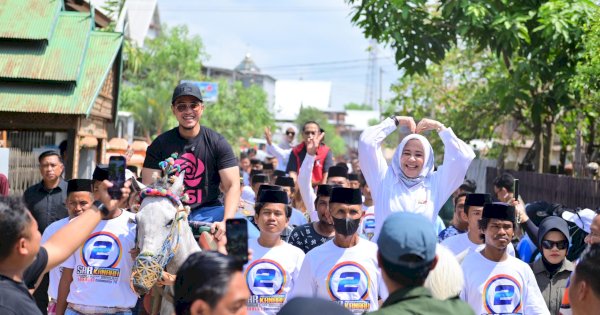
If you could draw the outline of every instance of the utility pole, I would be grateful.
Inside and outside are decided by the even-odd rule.
[[[367,74],[365,88],[365,93],[364,104],[371,106],[371,108],[376,109],[375,98],[377,59],[378,49],[377,42],[371,38],[369,46],[369,54]]]

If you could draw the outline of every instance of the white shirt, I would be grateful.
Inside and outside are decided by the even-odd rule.
[[[267,145],[266,149],[267,153],[268,153],[275,157],[278,161],[277,170],[280,170],[285,171],[287,167],[288,160],[293,147],[288,149],[284,149],[279,146],[275,144],[271,144],[273,145]]]
[[[300,269],[305,256],[304,252],[298,248],[285,242],[281,245],[270,248],[263,247],[259,244],[257,239],[248,239],[249,246],[253,251],[253,260],[244,266],[244,274],[251,296],[248,301],[247,308],[249,314],[276,314],[285,302],[287,295],[293,288],[297,280]]]
[[[308,223],[306,218],[302,212],[294,208],[292,208],[292,213],[289,219],[289,225],[294,227],[303,225],[307,223]]]
[[[490,261],[478,252],[471,252],[465,258],[462,264],[465,282],[460,298],[469,304],[477,314],[518,314],[533,315],[537,314],[550,315],[549,311],[539,289],[534,275],[531,269],[527,264],[509,255],[506,260],[499,262]]]
[[[445,246],[453,252],[455,256],[462,256],[468,254],[464,252],[473,252],[471,251],[479,252],[485,247],[485,243],[479,244],[473,243],[468,237],[468,233],[460,233],[462,234],[455,235],[445,239],[445,240],[440,243]],[[507,247],[507,253],[511,256],[515,257],[515,253],[514,246],[510,242]]]
[[[49,277],[48,296],[51,298],[56,300],[58,296],[58,288],[62,272],[62,266],[58,266],[49,271]],[[51,224],[45,229],[41,239],[42,244],[48,241],[48,239],[52,236],[59,230],[63,227],[68,224],[70,218],[66,217],[58,221],[56,221]]]
[[[130,278],[133,264],[133,260],[129,252],[135,245],[136,230],[135,217],[133,213],[123,210],[122,214],[116,218],[109,220],[103,220],[99,223],[83,245],[69,258],[63,263],[61,267],[73,269],[73,279],[67,301],[71,303],[90,306],[121,307],[131,308],[135,306],[137,300],[137,296],[130,287]]]
[[[309,251],[306,256],[299,275],[297,283],[292,294],[293,296],[316,297],[334,301],[345,307],[353,313],[360,314],[369,311],[374,311],[378,309],[378,298],[385,299],[388,294],[377,263],[377,245],[365,239],[360,238],[355,246],[348,248],[339,247],[331,240]]]
[[[360,233],[368,239],[371,240],[374,234],[375,230],[375,216],[374,205],[369,207],[368,207],[363,204],[362,206],[364,213],[359,230]]]
[[[315,207],[314,202],[317,196],[312,186],[312,174],[315,158],[316,157],[307,153],[300,167],[297,182],[298,180],[298,187],[307,212],[309,214],[311,222],[315,222],[319,220],[318,214]]]
[[[427,177],[420,183],[411,188],[406,187],[403,183],[397,180],[391,167],[389,167],[381,149],[381,144],[387,136],[397,129],[394,120],[388,118],[379,124],[366,129],[361,135],[358,147],[359,155],[359,161],[362,172],[371,190],[376,210],[376,227],[375,238],[376,240],[382,224],[387,216],[393,212],[402,211],[418,213],[422,214],[435,225],[439,211],[449,197],[462,183],[471,162],[475,157],[473,150],[465,143],[456,137],[451,128],[446,128],[438,133],[445,147],[443,164],[431,175]]]

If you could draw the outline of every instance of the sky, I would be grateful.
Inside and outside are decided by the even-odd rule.
[[[268,74],[277,79],[323,80],[332,82],[331,108],[339,109],[349,102],[364,103],[369,61],[369,40],[365,39],[360,29],[351,23],[351,7],[342,0],[222,0],[216,1],[194,0],[158,0],[160,20],[170,26],[186,24],[192,34],[201,36],[209,57],[205,65],[232,69],[239,64],[248,52],[263,74]],[[382,99],[390,98],[389,86],[396,81],[399,76],[390,50],[380,47],[376,58],[374,93],[375,100],[379,97],[380,68],[382,72]]]

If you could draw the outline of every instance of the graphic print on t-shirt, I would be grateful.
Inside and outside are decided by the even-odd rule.
[[[374,235],[375,229],[375,214],[373,213],[366,213],[363,219],[363,232],[366,237],[370,240],[371,240]]]
[[[363,313],[370,309],[369,292],[370,278],[365,268],[360,264],[350,261],[345,261],[334,266],[329,273],[326,280],[327,290],[331,299],[353,312]]]
[[[120,268],[116,268],[119,264],[122,254],[122,246],[120,240],[112,233],[105,231],[102,231],[91,234],[80,250],[80,257],[83,265],[77,265],[76,274],[80,282],[97,282],[114,283],[118,282],[120,274]]]
[[[519,282],[514,278],[508,275],[503,274],[499,274],[487,280],[483,288],[482,303],[485,309],[488,314],[520,314],[522,307],[522,288]]]
[[[270,311],[268,310],[278,311],[282,306],[286,299],[286,294],[283,293],[287,280],[287,274],[283,267],[275,261],[268,259],[260,259],[253,262],[247,267],[245,275],[246,281],[252,296],[248,299],[247,309],[250,311]]]
[[[205,170],[205,166],[203,162],[199,159],[197,159],[193,153],[185,153],[178,157],[175,163],[181,165],[181,171],[185,171],[184,183],[186,188],[185,194],[186,192],[190,198],[187,204],[192,204],[201,203],[202,199],[202,188],[201,183],[203,178],[202,176]]]

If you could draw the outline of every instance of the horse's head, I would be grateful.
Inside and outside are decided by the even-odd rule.
[[[184,188],[183,181],[185,173],[183,172],[176,177],[171,187],[159,186],[149,187],[146,191],[142,191],[142,195],[146,194],[141,204],[140,211],[136,214],[137,228],[137,242],[140,252],[136,260],[132,277],[134,290],[140,294],[146,293],[160,278],[162,271],[178,250],[181,237],[191,233],[187,222],[187,213],[177,196],[182,196]]]

